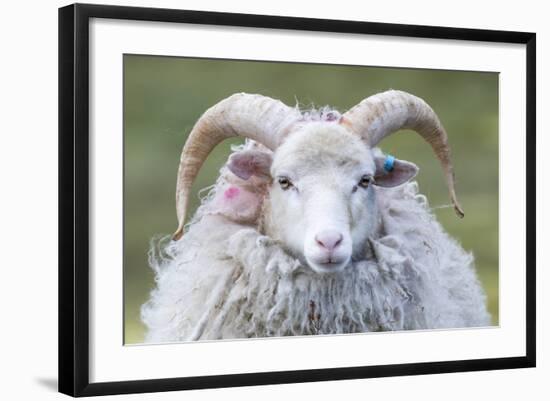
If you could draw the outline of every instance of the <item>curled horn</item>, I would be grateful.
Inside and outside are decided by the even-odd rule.
[[[421,99],[406,92],[390,90],[367,98],[362,101],[343,115],[341,122],[364,139],[372,148],[386,137],[401,129],[411,129],[420,134],[425,141],[429,143],[440,162],[444,172],[450,197],[456,213],[460,217],[464,217],[464,213],[456,197],[455,190],[454,174],[447,134],[437,116],[430,106]]]
[[[176,201],[177,214],[179,225],[173,236],[174,241],[182,237],[190,189],[202,165],[214,147],[225,139],[238,136],[252,139],[273,150],[279,145],[287,132],[290,125],[300,113],[297,109],[291,108],[279,101],[265,96],[240,93],[231,96],[221,101],[206,111],[195,124],[182,150],[177,178]]]

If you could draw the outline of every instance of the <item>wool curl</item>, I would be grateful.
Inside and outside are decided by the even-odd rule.
[[[485,296],[476,275],[473,257],[445,232],[434,216],[425,197],[418,192],[416,181],[396,188],[376,188],[381,228],[369,240],[368,253],[360,260],[354,260],[343,270],[337,273],[320,274],[303,265],[279,244],[261,233],[258,223],[261,213],[261,202],[267,190],[266,182],[241,181],[224,166],[216,183],[212,186],[189,224],[181,241],[171,241],[166,237],[153,239],[149,255],[149,262],[155,274],[156,287],[141,310],[141,318],[147,328],[146,342],[172,342],[260,337],[473,327],[488,326],[490,322]],[[258,202],[251,212],[234,214],[219,208],[215,199],[225,191],[228,185],[235,185],[257,196]],[[266,149],[251,140],[237,148],[233,152],[253,148]]]

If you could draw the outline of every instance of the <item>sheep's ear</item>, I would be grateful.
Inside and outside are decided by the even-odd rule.
[[[375,185],[383,187],[394,187],[403,184],[416,176],[419,170],[417,166],[410,162],[394,158],[390,156],[375,157],[376,170],[375,177]]]
[[[270,178],[270,169],[272,162],[272,156],[268,153],[256,150],[245,150],[232,154],[230,157],[227,165],[230,171],[241,179],[248,180],[252,175],[260,178]]]

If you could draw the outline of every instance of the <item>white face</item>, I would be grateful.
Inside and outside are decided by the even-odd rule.
[[[336,124],[313,124],[306,130],[295,133],[275,152],[271,169],[271,174],[273,181],[270,191],[270,214],[267,225],[272,236],[279,240],[293,253],[304,261],[316,272],[336,272],[342,270],[351,260],[353,256],[360,256],[364,252],[368,236],[376,223],[376,205],[372,179],[375,174],[375,163],[370,150],[362,141]]]
[[[341,271],[352,259],[363,259],[368,238],[379,225],[375,186],[391,187],[402,184],[416,175],[418,168],[410,162],[393,159],[391,171],[385,169],[386,157],[378,150],[372,150],[358,137],[336,122],[310,123],[293,133],[274,151],[273,158],[266,152],[251,150],[233,154],[228,164],[229,169],[240,178],[248,180],[252,175],[271,183],[269,190],[268,207],[264,208],[264,225],[266,234],[278,241],[289,251],[314,270],[321,273]]]

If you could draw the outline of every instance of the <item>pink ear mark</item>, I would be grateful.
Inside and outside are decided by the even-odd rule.
[[[258,193],[251,192],[244,188],[234,185],[229,185],[217,194],[208,205],[209,213],[221,215],[235,222],[254,222],[258,218],[261,208],[263,200],[263,195]]]
[[[239,188],[235,187],[228,187],[224,192],[224,198],[227,200],[231,200],[235,198],[239,195],[240,191]]]

